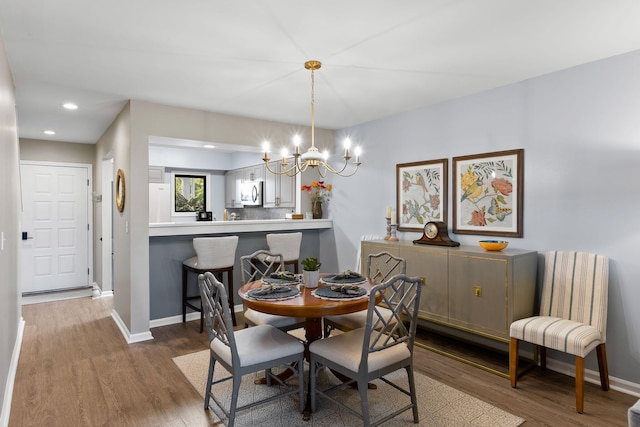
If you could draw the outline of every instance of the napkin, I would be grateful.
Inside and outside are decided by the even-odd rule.
[[[335,280],[356,279],[364,278],[359,273],[351,271],[352,270],[347,270],[335,276],[331,279]]]
[[[275,293],[284,293],[289,292],[290,288],[289,286],[275,285],[264,285],[258,288],[250,293],[254,296],[263,296]]]
[[[295,274],[288,271],[279,271],[270,274],[269,277],[273,279],[278,279],[285,280],[296,281],[297,279]]]
[[[332,291],[339,292],[349,295],[359,295],[360,293],[360,289],[358,286],[352,285],[332,285],[330,288]]]

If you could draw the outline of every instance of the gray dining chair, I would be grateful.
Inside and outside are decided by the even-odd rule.
[[[406,273],[406,263],[405,259],[395,256],[386,251],[375,254],[369,254],[367,261],[367,265],[366,274],[369,279],[381,283],[385,281],[394,275]],[[333,329],[337,329],[343,331],[348,331],[365,326],[367,311],[363,310],[358,312],[339,315],[326,316],[323,320],[324,324],[324,336],[328,337]],[[378,309],[383,316],[390,318],[391,311],[380,305]]]
[[[265,250],[259,250],[249,255],[241,256],[240,260],[243,285],[253,281],[259,280],[272,273],[279,271],[284,271],[284,265],[283,256],[279,254],[274,254]],[[288,331],[304,327],[305,319],[301,317],[293,317],[276,315],[264,313],[246,308],[244,314],[245,326],[267,325],[271,325],[283,331]]]
[[[237,412],[280,398],[298,393],[300,413],[304,408],[304,346],[300,341],[270,325],[261,325],[234,331],[224,285],[216,279],[212,273],[207,272],[198,276],[203,311],[209,339],[210,359],[204,403],[205,410],[209,408],[210,400],[214,401],[220,409],[228,418],[230,427],[234,425]],[[260,399],[238,407],[238,397],[242,376],[262,370],[268,371],[267,385],[274,380],[286,390],[283,392]],[[297,387],[293,387],[270,373],[272,367],[285,366],[291,370],[295,370],[299,382]],[[230,405],[227,409],[212,390],[213,386],[232,379],[232,392]],[[231,375],[217,380],[213,380],[216,363],[222,365]]]
[[[322,396],[362,419],[364,426],[377,425],[390,419],[412,408],[414,424],[419,422],[416,391],[413,370],[413,353],[422,281],[421,277],[409,277],[402,274],[394,276],[382,284],[374,286],[370,293],[365,327],[313,342],[309,347],[310,359],[310,392],[312,413],[317,410],[317,397]],[[411,398],[409,404],[371,423],[368,405],[368,382],[378,378]],[[333,391],[339,390],[353,384],[357,384],[361,402],[361,414],[340,401],[330,396]],[[321,390],[317,389],[317,374],[322,367],[326,367],[348,378],[346,382]],[[408,380],[409,390],[383,377],[404,367]],[[391,309],[391,319],[382,316],[376,303],[378,297]]]

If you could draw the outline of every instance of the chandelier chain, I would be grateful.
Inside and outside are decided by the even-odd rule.
[[[315,90],[315,79],[314,74],[315,70],[311,68],[311,116],[312,114],[311,123],[311,146],[315,148],[315,143],[314,139],[315,133],[315,95],[314,97]]]

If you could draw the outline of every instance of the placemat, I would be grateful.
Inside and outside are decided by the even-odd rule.
[[[250,290],[247,294],[248,297],[257,300],[281,300],[293,298],[301,293],[298,288],[294,286],[280,285],[266,285],[259,288]]]
[[[289,279],[277,278],[269,277],[265,277],[261,279],[261,282],[265,284],[278,285],[294,285],[300,283],[297,279]]]
[[[366,277],[359,275],[348,277],[346,277],[342,274],[338,274],[334,275],[326,276],[320,279],[320,281],[326,284],[336,284],[340,285],[349,284],[357,284],[364,283],[368,280]]]
[[[367,292],[364,288],[353,285],[345,285],[341,286],[337,285],[331,286],[326,286],[318,288],[314,291],[313,290],[313,295],[319,298],[326,299],[336,300],[349,299],[353,299],[362,298],[367,296]],[[342,287],[348,288],[354,292],[358,293],[347,293],[343,291]]]

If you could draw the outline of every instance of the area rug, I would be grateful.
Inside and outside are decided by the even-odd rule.
[[[519,426],[525,420],[419,373],[415,372],[415,376],[419,408],[420,425],[433,427],[474,426],[501,427]],[[319,397],[317,412],[313,413],[311,420],[304,422],[299,411],[297,395],[292,395],[237,413],[236,426],[258,426],[262,427],[281,426],[328,426],[333,427],[362,425],[361,420],[328,400]],[[203,398],[209,362],[209,350],[198,352],[173,358],[174,363]],[[380,380],[376,380],[377,390],[369,390],[369,404],[372,421],[408,403],[408,397]],[[239,406],[279,392],[278,387],[270,387],[254,384],[254,379],[264,376],[264,372],[247,375],[243,378],[240,390],[239,399]],[[348,388],[332,394],[349,407],[360,409],[360,401],[358,391]],[[214,386],[214,392],[220,401],[228,408],[231,392],[231,381]],[[384,424],[386,426],[414,426],[411,411],[407,411]],[[318,384],[325,388],[338,381],[330,372],[323,370],[318,375]],[[386,377],[407,388],[405,370],[400,370]],[[217,363],[214,378],[221,378],[230,374]],[[226,419],[215,403],[211,402],[210,408],[220,419]]]

